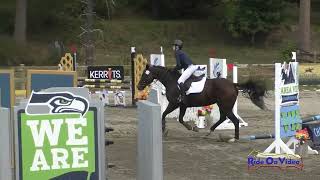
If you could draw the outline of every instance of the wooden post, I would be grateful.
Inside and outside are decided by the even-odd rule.
[[[136,106],[135,93],[135,65],[134,60],[136,56],[136,52],[135,47],[131,47],[131,81],[132,97],[132,105],[135,106]]]
[[[21,64],[17,67],[16,72],[16,79],[17,79],[15,83],[15,85],[16,89],[21,90],[25,90],[26,88],[26,84],[25,82],[27,81],[26,74],[26,68],[24,64]]]

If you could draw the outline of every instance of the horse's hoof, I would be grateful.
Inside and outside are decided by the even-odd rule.
[[[232,138],[228,140],[228,143],[232,143],[240,141],[234,138]]]
[[[219,136],[218,139],[219,142],[234,142],[233,138],[234,139],[236,139],[231,137],[233,136],[224,135],[219,133],[218,136]]]
[[[212,131],[210,129],[207,134],[204,136],[210,136]]]
[[[167,137],[168,135],[169,130],[165,129],[167,130],[164,130],[163,134],[162,132],[163,136],[163,137]]]
[[[198,127],[194,127],[191,129],[195,132],[199,132],[199,128]]]
[[[182,124],[189,130],[193,130],[193,128],[190,124],[186,123]]]

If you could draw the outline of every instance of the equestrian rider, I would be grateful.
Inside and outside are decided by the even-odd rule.
[[[184,86],[184,82],[197,70],[198,66],[194,65],[191,60],[183,50],[182,52],[183,42],[180,40],[175,40],[173,46],[174,44],[173,49],[175,53],[176,63],[175,70],[179,70],[183,69],[184,70],[182,74],[178,80],[178,86],[180,90],[180,96],[178,97],[178,101],[181,102],[185,99],[186,94]]]

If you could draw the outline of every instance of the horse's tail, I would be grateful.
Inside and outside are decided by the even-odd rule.
[[[267,92],[266,83],[263,81],[258,81],[248,80],[247,82],[235,84],[235,87],[238,89],[243,91],[243,94],[247,94],[252,102],[257,106],[262,109],[265,110],[267,109],[265,105],[263,97],[265,96]]]

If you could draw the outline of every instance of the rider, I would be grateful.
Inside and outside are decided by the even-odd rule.
[[[188,57],[186,53],[182,51],[183,43],[181,40],[175,40],[173,44],[173,49],[175,53],[176,63],[175,70],[179,70],[184,69],[184,71],[180,77],[177,82],[180,90],[180,96],[178,97],[178,101],[181,102],[185,99],[186,94],[184,86],[184,82],[196,71],[198,67],[192,63],[192,60]]]

